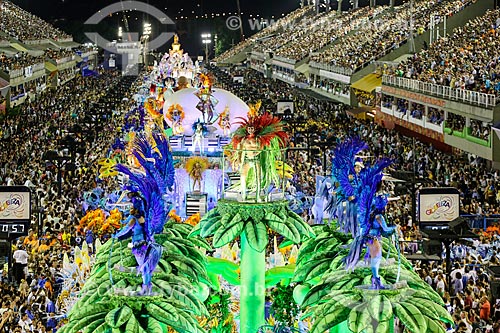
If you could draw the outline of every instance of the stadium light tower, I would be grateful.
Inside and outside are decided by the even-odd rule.
[[[414,54],[416,53],[414,37],[414,1],[412,0],[410,0],[410,24],[409,31],[410,29],[409,40],[409,52],[410,54]]]
[[[208,55],[209,51],[208,48],[210,43],[211,45],[212,41],[212,35],[209,33],[205,33],[201,35],[202,41],[202,42],[205,46],[205,63],[208,63]]]
[[[152,25],[149,23],[144,23],[143,30],[143,36],[147,36],[149,38],[150,34],[151,36],[152,30]]]
[[[146,21],[143,26],[143,36],[142,36],[144,44],[143,51],[143,62],[146,66],[147,64],[147,55],[146,57],[148,50],[148,42],[150,37],[152,33],[152,27],[151,23],[147,23]]]

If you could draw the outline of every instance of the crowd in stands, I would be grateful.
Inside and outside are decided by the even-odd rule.
[[[269,38],[257,43],[253,49],[254,50],[261,53],[270,51],[274,51],[278,50],[286,45],[290,42],[302,38],[308,34],[313,32],[314,28],[323,27],[325,21],[327,21],[329,16],[324,13],[321,13],[312,17],[307,16],[302,18],[296,25],[298,28],[292,30],[290,29],[286,29]],[[322,25],[319,23],[324,23]]]
[[[466,89],[495,95],[500,98],[500,75],[499,68],[500,50],[498,38],[500,31],[500,10],[489,10],[486,14],[470,21],[463,26],[456,29],[453,34],[448,37],[438,39],[426,49],[415,55],[411,58],[394,67],[385,68],[385,74],[393,75],[449,87],[456,89]]]
[[[302,29],[296,29],[293,33],[287,32],[284,35],[283,47],[279,47],[280,43],[277,44],[276,55],[289,59],[298,61],[303,59],[312,53],[338,40],[343,40],[342,37],[350,33],[353,29],[370,24],[370,18],[375,17],[388,9],[384,5],[373,9],[366,7],[360,8],[338,17],[335,10],[320,18],[316,17],[312,20],[308,20],[308,26]]]
[[[417,103],[413,103],[413,111],[411,111],[411,116],[418,119],[421,119],[425,116],[427,122],[437,125],[441,125],[444,121],[445,117],[445,114],[443,110],[428,106],[427,114],[425,115],[425,109],[423,105]],[[394,106],[396,111],[402,113],[406,115],[408,108],[408,102],[402,99],[399,99],[396,106],[393,96],[382,95],[382,107],[390,109]]]
[[[267,36],[271,35],[277,31],[281,29],[288,28],[295,25],[297,20],[299,21],[305,16],[313,10],[313,6],[309,5],[300,8],[280,19],[276,23],[271,25],[256,33],[244,40],[239,43],[235,46],[218,56],[214,60],[215,62],[222,63],[226,61],[230,58],[236,55],[252,45],[258,40]],[[244,21],[239,23],[244,24]]]
[[[61,70],[58,74],[58,85],[63,83],[72,78],[75,76],[75,72],[74,68],[66,68],[68,69]]]
[[[440,125],[443,123],[444,119],[444,112],[443,110],[439,110],[435,108],[431,107],[428,108],[427,121],[436,125]]]
[[[78,78],[54,90],[50,90],[43,94],[34,102],[29,101],[21,107],[20,113],[3,118],[0,128],[0,142],[2,149],[0,156],[0,185],[25,185],[31,188],[41,208],[41,230],[33,223],[29,236],[24,239],[20,239],[16,246],[19,259],[26,256],[28,274],[21,274],[15,284],[8,283],[5,268],[0,283],[2,301],[0,312],[0,332],[27,332],[40,333],[51,332],[61,325],[61,315],[64,311],[61,301],[61,276],[62,258],[65,253],[72,258],[75,246],[80,246],[85,235],[79,235],[75,229],[82,214],[82,197],[83,191],[95,189],[98,171],[95,161],[103,156],[116,135],[116,131],[123,123],[123,119],[111,116],[113,110],[123,114],[131,106],[132,94],[139,88],[135,85],[131,88],[131,78],[125,79],[118,72],[101,72],[99,77]],[[44,153],[50,150],[59,150],[65,148],[63,142],[68,132],[74,132],[75,125],[83,127],[86,114],[93,105],[103,105],[110,114],[99,133],[81,131],[75,135],[78,145],[74,152],[69,152],[74,158],[75,171],[63,171],[61,194],[58,194],[57,172],[52,165],[44,160]],[[80,287],[77,283],[71,293],[75,295]],[[36,213],[33,220],[38,221]],[[101,185],[106,188],[105,182]]]
[[[449,128],[453,131],[463,132],[463,130],[466,124],[466,118],[462,116],[456,114],[450,113],[449,112],[447,118],[445,122],[445,127]]]
[[[26,11],[7,0],[5,0],[0,3],[0,31],[1,31],[22,42],[34,40],[52,39],[57,40],[69,38],[70,36],[63,32],[36,16]]]
[[[410,10],[409,1],[401,6],[396,8],[394,12],[386,11],[379,17],[375,17],[368,24],[360,26],[359,30],[352,34],[341,39],[331,47],[311,57],[313,61],[343,68],[348,68],[354,71],[363,67],[372,61],[378,59],[384,55],[389,51],[398,47],[407,41],[409,36],[411,11]],[[429,28],[429,18],[431,14],[438,16],[450,16],[462,10],[473,1],[469,0],[446,0],[442,1],[435,0],[431,1],[417,1],[414,5],[413,15],[414,21],[413,25],[414,33],[421,34]]]
[[[30,66],[38,64],[44,64],[47,59],[50,59],[56,61],[67,58],[73,60],[75,53],[70,50],[59,50],[47,49],[43,55],[39,56],[33,56],[27,53],[21,52],[17,53],[14,55],[8,55],[4,53],[0,53],[0,70],[1,70],[8,74],[16,70],[21,70]]]
[[[32,56],[27,53],[20,52],[12,56],[9,56],[4,53],[0,53],[0,69],[5,72],[8,73],[13,70],[23,69],[23,68],[39,63],[45,63],[45,56]]]
[[[488,141],[490,137],[490,132],[489,127],[490,129],[491,125],[474,119],[471,119],[471,132],[470,134],[475,137]]]
[[[58,50],[51,49],[47,49],[45,52],[46,57],[55,61],[65,58],[70,58],[74,56],[75,54],[73,51],[69,50],[58,49]]]

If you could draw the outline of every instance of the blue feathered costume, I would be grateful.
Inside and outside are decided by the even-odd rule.
[[[148,141],[145,137],[139,138],[135,143],[134,155],[142,167],[140,171],[132,171],[126,166],[118,164],[116,170],[127,175],[130,183],[124,188],[131,192],[132,209],[124,227],[112,237],[122,240],[132,237],[132,250],[137,262],[137,272],[141,274],[143,278],[142,295],[150,295],[152,288],[151,279],[153,273],[157,266],[162,254],[162,246],[154,242],[154,233],[161,233],[170,207],[165,207],[164,195],[171,190],[174,183],[175,170],[172,156],[169,148],[167,139],[161,134],[153,134],[152,140]]]
[[[338,220],[339,226],[343,232],[352,234],[353,238],[348,255],[343,259],[347,270],[353,270],[359,261],[361,252],[364,246],[368,247],[366,258],[371,258],[372,278],[372,289],[384,289],[380,281],[379,270],[382,253],[380,241],[381,237],[390,235],[395,232],[395,227],[388,227],[383,215],[387,202],[387,196],[376,193],[383,178],[383,170],[392,164],[391,160],[384,158],[376,161],[372,164],[362,164],[357,154],[369,146],[358,138],[353,138],[341,144],[335,150],[335,155],[332,161],[332,174],[336,183],[336,202],[330,204],[329,209],[333,210],[333,214]]]

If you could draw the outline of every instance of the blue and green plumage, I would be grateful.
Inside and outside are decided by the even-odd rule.
[[[134,214],[129,217],[127,225],[114,236],[119,239],[124,239],[132,237],[133,249],[138,265],[137,270],[143,275],[143,293],[148,295],[151,291],[151,277],[161,257],[161,247],[154,242],[154,234],[162,232],[169,208],[165,206],[165,201],[163,197],[174,185],[175,172],[173,160],[166,138],[161,134],[152,134],[152,140],[148,140],[144,137],[138,138],[135,142],[133,153],[143,170],[133,170],[122,164],[116,165],[116,170],[128,176],[129,182],[124,188],[133,193],[132,203],[135,210]],[[140,223],[144,218],[144,224]]]

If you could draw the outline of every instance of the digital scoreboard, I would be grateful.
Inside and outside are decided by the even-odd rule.
[[[418,203],[419,223],[429,226],[441,224],[446,224],[458,218],[460,210],[460,194],[458,190],[454,188],[424,188],[419,190]]]
[[[31,192],[29,188],[24,186],[0,186],[0,238],[5,239],[13,239],[27,235],[31,222]]]

